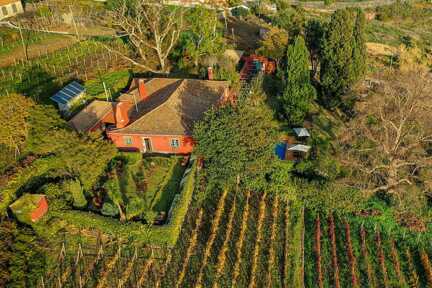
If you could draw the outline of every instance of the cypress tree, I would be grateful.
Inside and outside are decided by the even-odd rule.
[[[365,33],[366,19],[364,13],[361,9],[356,9],[356,20],[354,28],[353,37],[353,55],[352,60],[353,58],[354,81],[357,81],[363,77],[366,71],[367,65],[366,66],[367,60],[366,41],[365,37]]]
[[[315,99],[316,93],[314,88],[311,83],[309,65],[310,67],[310,56],[303,37],[301,36],[297,36],[293,44],[289,45],[287,52],[287,62],[286,85],[284,93],[280,98],[282,105],[284,115],[288,120],[291,125],[300,125],[303,123],[304,119],[310,108],[311,102]]]
[[[321,56],[321,83],[323,91],[323,95],[327,105],[334,106],[340,102],[341,96],[349,90],[351,86],[361,78],[366,73],[366,60],[367,56],[365,42],[365,17],[363,12],[359,9],[345,9],[336,11],[332,16],[331,20],[327,27],[322,45]]]
[[[352,56],[353,54],[353,36],[355,20],[351,11],[345,9],[336,11],[332,16],[325,33],[322,50],[321,61],[321,83],[323,90],[324,98],[329,106],[334,106],[339,102],[341,95],[347,91],[354,79],[352,66],[353,66]]]

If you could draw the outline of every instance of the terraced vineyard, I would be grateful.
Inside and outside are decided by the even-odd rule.
[[[431,246],[412,243],[394,238],[390,233],[385,233],[378,228],[372,227],[367,228],[361,224],[355,223],[350,223],[346,220],[331,216],[327,218],[319,217],[306,217],[305,228],[306,232],[305,243],[305,287],[432,287],[431,261],[432,253]]]
[[[188,232],[183,234],[173,251],[168,273],[162,279],[162,287],[281,287],[286,283],[293,283],[295,277],[301,275],[302,270],[301,241],[295,241],[302,238],[303,220],[300,209],[293,209],[281,199],[268,194],[264,194],[222,191],[216,201],[207,201],[201,209],[197,210],[195,220]]]
[[[129,243],[120,244],[113,242],[100,245],[91,250],[87,247],[83,248],[79,246],[75,249],[75,253],[67,253],[64,245],[61,251],[54,270],[50,271],[39,283],[39,287],[96,287],[100,288],[105,287],[155,287],[158,280],[157,277],[164,268],[165,261],[164,260],[168,258],[164,249],[153,249],[149,247],[135,247]]]
[[[300,207],[295,207],[275,195],[225,190],[204,201],[203,205],[190,210],[176,246],[171,249],[166,248],[134,247],[133,243],[118,244],[114,242],[101,245],[91,253],[76,249],[76,253],[68,255],[60,253],[60,265],[44,279],[43,287],[219,287],[414,287],[432,287],[431,248],[391,237],[382,231],[334,216],[313,215]]]

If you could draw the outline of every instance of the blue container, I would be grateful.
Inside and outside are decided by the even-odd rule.
[[[283,143],[278,143],[275,148],[275,153],[277,157],[281,160],[285,160],[286,149],[287,147],[287,143],[281,142]]]

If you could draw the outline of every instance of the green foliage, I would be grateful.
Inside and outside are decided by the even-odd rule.
[[[15,239],[11,247],[12,256],[9,260],[10,279],[6,287],[36,287],[41,277],[44,273],[44,269],[46,261],[46,257],[41,246],[37,241],[35,235],[27,228],[21,228],[20,230],[16,230],[14,234]]]
[[[304,182],[298,182],[298,191],[302,191],[299,195],[303,202],[306,208],[310,209],[310,210],[327,214],[327,213],[334,212],[341,214],[349,214],[358,211],[364,204],[366,200],[360,190],[348,188],[342,185],[317,183],[313,182],[308,183]]]
[[[367,61],[366,38],[365,32],[366,28],[366,19],[363,10],[357,8],[356,13],[356,20],[354,26],[353,37],[353,41],[352,62],[353,68],[354,82],[358,81],[366,73],[367,65]]]
[[[103,84],[104,82],[107,88],[111,93],[111,95],[114,99],[121,94],[120,93],[128,84],[131,77],[130,72],[126,70],[117,71],[108,73],[107,74],[99,75],[97,79],[93,79],[85,82],[84,87],[85,85],[86,91],[86,95],[92,98],[96,98],[106,100],[105,90]]]
[[[101,212],[104,215],[114,217],[119,215],[119,211],[118,207],[111,202],[107,201],[105,201],[102,207]]]
[[[307,22],[305,28],[305,40],[311,56],[311,60],[313,75],[316,75],[318,69],[319,63],[319,58],[323,39],[324,31],[324,27],[321,21],[313,19]]]
[[[16,225],[14,222],[5,220],[0,222],[0,287],[6,287],[6,283],[10,280],[9,261],[13,256],[12,247],[14,239],[16,232]]]
[[[28,129],[27,122],[31,112],[32,108],[36,103],[21,95],[15,94],[8,94],[10,95],[0,96],[0,122],[2,123],[2,127],[0,130],[0,145],[6,146],[6,150],[2,153],[12,153],[19,154],[23,145],[26,141],[28,136]]]
[[[71,208],[72,200],[73,202],[72,197],[70,193],[65,193],[65,192],[62,185],[58,183],[47,183],[38,190],[38,193],[46,195],[48,200],[50,210],[65,210]]]
[[[302,125],[305,117],[310,109],[311,103],[316,97],[316,92],[310,81],[310,72],[309,68],[310,64],[310,56],[302,36],[297,36],[293,44],[288,47],[287,58],[287,72],[285,80],[286,84],[284,93],[280,97],[285,118],[287,118],[290,125]]]
[[[194,67],[198,67],[199,61],[203,56],[210,55],[219,55],[225,51],[225,42],[222,31],[222,24],[218,21],[218,16],[215,10],[209,9],[198,5],[188,11],[186,19],[189,25],[187,31],[183,32],[178,45],[180,48],[184,63],[191,62]]]
[[[242,18],[246,17],[250,14],[250,10],[246,9],[242,7],[238,7],[232,10],[231,11],[231,12],[233,16]]]
[[[34,191],[38,189],[48,182],[55,182],[57,178],[74,178],[79,180],[82,185],[84,190],[90,191],[104,171],[109,161],[114,157],[116,150],[113,145],[103,140],[97,135],[89,135],[81,137],[75,133],[59,128],[53,127],[43,135],[37,135],[38,139],[33,139],[30,152],[39,158],[29,166],[18,171],[10,182],[4,187],[2,200],[0,206],[0,213],[4,213],[7,206],[13,201],[17,194],[26,191]]]
[[[85,208],[87,205],[87,200],[84,194],[82,189],[81,184],[78,180],[68,180],[64,182],[63,183],[63,191],[70,194],[72,196],[73,202],[73,206],[77,208]]]
[[[273,24],[287,31],[290,37],[294,37],[300,34],[304,29],[306,22],[305,11],[301,8],[295,8],[288,6],[278,10],[278,14],[273,17]]]
[[[331,20],[327,27],[322,45],[321,66],[321,83],[323,90],[324,100],[327,106],[334,106],[338,104],[342,95],[348,91],[352,85],[362,77],[365,69],[365,57],[360,58],[366,54],[365,50],[364,31],[364,19],[359,19],[364,17],[363,13],[356,10],[348,9],[336,11],[332,16]]]
[[[324,4],[327,6],[328,6],[334,3],[336,1],[334,0],[324,0]]]
[[[197,155],[203,156],[205,160],[206,170],[210,179],[222,184],[233,184],[239,175],[245,185],[257,189],[264,188],[266,183],[265,176],[274,159],[274,146],[276,142],[276,126],[270,109],[265,102],[265,96],[261,88],[261,82],[255,84],[257,88],[251,91],[251,95],[239,100],[235,107],[228,105],[217,109],[213,109],[206,113],[205,119],[197,124],[194,131],[194,139],[198,142],[195,151]]]
[[[288,36],[287,32],[281,29],[275,28],[271,28],[267,33],[264,38],[264,39],[260,41],[260,47],[256,51],[257,54],[274,59],[280,62],[285,55],[286,51],[286,47],[288,44]]]
[[[400,18],[402,19],[407,18],[413,15],[415,11],[415,9],[412,4],[408,1],[404,1],[398,0],[396,2],[390,5],[380,6],[377,7],[376,10],[377,15],[376,16],[377,19],[383,21],[387,21],[396,18]]]
[[[125,222],[126,218],[122,207],[124,206],[124,200],[122,192],[120,186],[120,182],[116,173],[115,172],[111,174],[109,179],[105,182],[103,186],[107,193],[108,198],[117,208],[120,215],[120,220]]]
[[[173,205],[168,224],[161,226],[149,226],[137,221],[132,221],[123,223],[115,219],[109,217],[105,217],[94,213],[72,210],[50,212],[51,217],[50,222],[51,224],[57,221],[69,223],[75,227],[86,229],[96,229],[110,236],[125,239],[132,239],[141,243],[145,243],[162,246],[167,245],[171,247],[175,244],[182,228],[183,223],[193,196],[195,181],[196,166],[195,163],[189,171],[182,182],[181,191],[178,195],[177,199]],[[114,217],[118,215],[118,209],[115,204],[109,202],[105,202],[102,210],[105,215]]]

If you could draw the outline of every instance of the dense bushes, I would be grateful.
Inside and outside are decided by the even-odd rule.
[[[6,220],[1,222],[0,223],[0,287],[36,287],[40,279],[44,272],[46,261],[46,257],[42,247],[43,247],[43,243],[38,242],[35,236],[31,230],[27,228],[19,228],[12,222]]]
[[[415,7],[408,1],[403,1],[399,0],[395,3],[390,5],[376,7],[377,19],[383,21],[387,21],[396,18],[402,18],[400,19],[407,18],[413,16],[417,13]]]

